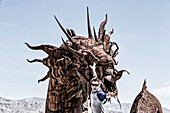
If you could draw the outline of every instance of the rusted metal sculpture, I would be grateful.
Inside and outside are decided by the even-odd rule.
[[[41,62],[50,69],[49,70],[46,76],[38,81],[38,83],[47,79],[50,78],[49,83],[48,92],[46,100],[46,113],[82,113],[82,104],[86,101],[88,96],[90,92],[90,81],[93,77],[92,65],[96,62],[96,72],[98,77],[103,83],[102,87],[104,91],[119,92],[116,85],[116,81],[120,79],[124,71],[130,73],[125,70],[118,71],[115,67],[117,63],[114,58],[117,56],[119,48],[116,42],[110,42],[110,36],[113,32],[113,30],[106,35],[105,25],[107,22],[107,14],[105,20],[101,24],[99,30],[98,36],[97,37],[95,29],[93,26],[94,35],[93,37],[90,25],[88,7],[87,10],[87,18],[88,34],[88,38],[81,36],[77,36],[72,29],[66,29],[66,31],[55,16],[54,16],[58,24],[69,40],[64,41],[62,37],[63,44],[59,48],[54,46],[49,45],[31,46],[27,43],[25,43],[30,49],[37,50],[42,50],[48,54],[48,57],[41,60],[41,59],[28,60],[29,63],[36,62]],[[109,81],[104,77],[109,75],[113,78]],[[112,49],[112,46],[116,46],[115,50]],[[116,96],[117,98],[118,92]]]
[[[146,83],[146,79],[143,84],[142,90],[137,96],[134,101],[130,111],[130,113],[163,113],[161,105],[158,99],[145,88],[147,88]]]

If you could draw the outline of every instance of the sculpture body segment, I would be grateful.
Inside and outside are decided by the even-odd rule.
[[[138,94],[133,103],[131,108],[130,113],[163,113],[161,105],[158,99],[145,88],[147,88],[146,84],[146,80],[145,79],[143,86],[142,91]]]
[[[43,59],[35,59],[31,61],[29,60],[27,61],[31,63],[34,62],[40,62],[49,68],[46,76],[37,82],[40,82],[45,80],[50,77],[48,91],[46,101],[46,113],[75,113],[82,113],[82,104],[86,101],[88,96],[90,92],[90,81],[93,77],[92,67],[95,62],[96,66],[96,71],[98,78],[103,82],[102,89],[106,92],[110,91],[114,92],[119,92],[116,85],[116,81],[121,78],[123,71],[129,73],[125,70],[118,71],[115,67],[116,63],[115,58],[118,53],[118,49],[119,49],[118,45],[114,42],[110,42],[110,36],[113,32],[113,30],[107,34],[105,34],[105,30],[104,28],[107,21],[107,14],[105,20],[101,24],[99,30],[99,35],[97,36],[93,27],[94,33],[94,38],[92,35],[90,25],[88,9],[87,8],[88,32],[88,38],[81,36],[77,36],[73,30],[69,29],[65,30],[56,17],[55,18],[60,27],[67,37],[69,39],[66,41],[63,40],[63,44],[59,48],[54,46],[50,45],[30,46],[28,43],[24,43],[31,49],[36,50],[42,50],[48,54],[48,57]],[[111,78],[110,81],[104,78],[110,74]],[[116,46],[115,50],[112,49],[112,46]],[[116,98],[118,94],[117,93]],[[119,102],[118,98],[117,99]]]

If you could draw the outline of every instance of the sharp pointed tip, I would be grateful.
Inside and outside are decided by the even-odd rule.
[[[58,24],[60,24],[56,16],[54,14],[54,17]]]
[[[146,77],[143,84],[142,90],[145,90],[147,88],[146,83]]]
[[[87,15],[89,15],[89,9],[87,5]]]
[[[68,46],[66,42],[64,40],[62,36],[61,38],[63,42],[66,47]]]
[[[65,42],[62,36],[61,38],[63,42]]]
[[[57,19],[55,15],[53,15],[55,19]]]
[[[28,43],[26,41],[24,44],[28,45]]]
[[[124,71],[128,72],[126,73],[130,75],[130,73],[126,70]]]
[[[107,14],[105,15],[106,17],[106,21],[107,19]]]
[[[30,63],[30,60],[29,59],[25,59],[28,60],[26,61]]]
[[[146,79],[145,77],[144,82],[146,85]]]
[[[24,44],[28,46],[29,46],[29,45],[26,41]]]

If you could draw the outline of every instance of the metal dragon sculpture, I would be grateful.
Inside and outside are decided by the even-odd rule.
[[[163,113],[161,105],[158,99],[145,88],[147,88],[146,83],[146,79],[143,84],[142,90],[136,97],[133,103],[131,108],[130,113]]]
[[[95,70],[97,75],[97,77],[103,82],[102,89],[106,92],[117,92],[116,96],[119,103],[118,94],[118,90],[116,85],[116,81],[120,79],[124,71],[125,72],[130,73],[125,70],[121,70],[119,71],[114,67],[118,64],[115,59],[118,53],[119,48],[116,42],[110,42],[110,36],[113,32],[113,29],[106,35],[105,25],[107,22],[107,14],[105,20],[101,24],[99,29],[98,36],[97,35],[94,27],[93,26],[94,35],[93,37],[90,25],[88,7],[87,10],[87,18],[88,34],[88,38],[83,36],[79,36],[71,29],[66,29],[66,31],[55,16],[54,17],[58,24],[67,37],[69,39],[65,42],[61,36],[63,43],[60,47],[51,46],[53,45],[48,45],[32,46],[27,43],[25,43],[30,49],[37,50],[42,50],[48,54],[48,57],[42,59],[26,60],[31,63],[36,62],[40,62],[49,68],[46,76],[38,81],[38,83],[47,79],[50,78],[49,83],[47,96],[46,101],[46,108],[45,113],[82,113],[82,104],[86,101],[88,96],[90,92],[90,81],[93,77],[92,67],[95,62],[96,66]],[[111,78],[110,81],[104,78],[110,74]],[[116,46],[115,50],[112,49],[112,46]]]

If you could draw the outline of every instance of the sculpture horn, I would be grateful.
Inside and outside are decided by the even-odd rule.
[[[109,33],[109,35],[113,34],[114,30],[113,28]]]
[[[117,52],[119,49],[119,45],[118,47],[117,43],[114,42],[115,46],[116,44],[116,49],[113,54],[112,57],[113,58],[115,58],[116,54],[117,56]]]
[[[30,61],[30,60],[27,59],[27,60],[29,63],[38,62],[43,62],[43,60],[39,59],[35,59]]]
[[[118,80],[122,77],[123,73],[123,72],[127,72],[130,76],[130,73],[126,70],[120,70],[122,71],[118,71],[117,75],[114,71],[114,75],[115,75],[117,76],[113,78],[113,81],[117,81]]]
[[[75,30],[70,29],[72,35],[72,37],[77,35],[76,34],[74,31]]]
[[[26,41],[25,43],[30,49],[37,50],[43,50],[42,46],[33,46],[29,45]]]
[[[106,13],[106,18],[105,19],[101,24],[99,30],[99,39],[101,40],[103,35],[105,24],[106,26],[107,20],[107,15]]]
[[[96,33],[94,25],[93,27],[94,37],[96,42],[98,42],[98,39]]]
[[[62,30],[68,38],[72,43],[73,45],[74,43],[74,42],[71,37],[62,26],[54,14],[54,17],[56,20],[58,24]]]
[[[104,42],[104,38],[106,30],[104,30],[102,34],[102,42]]]
[[[90,22],[89,15],[88,6],[87,8],[87,20],[88,32],[88,38],[92,39],[93,38],[90,26]]]
[[[31,46],[27,43],[25,41],[25,43],[30,49],[37,50],[42,50],[48,54],[48,55],[52,55],[51,54],[53,50],[58,50],[58,48],[51,45],[45,45],[35,46]]]

